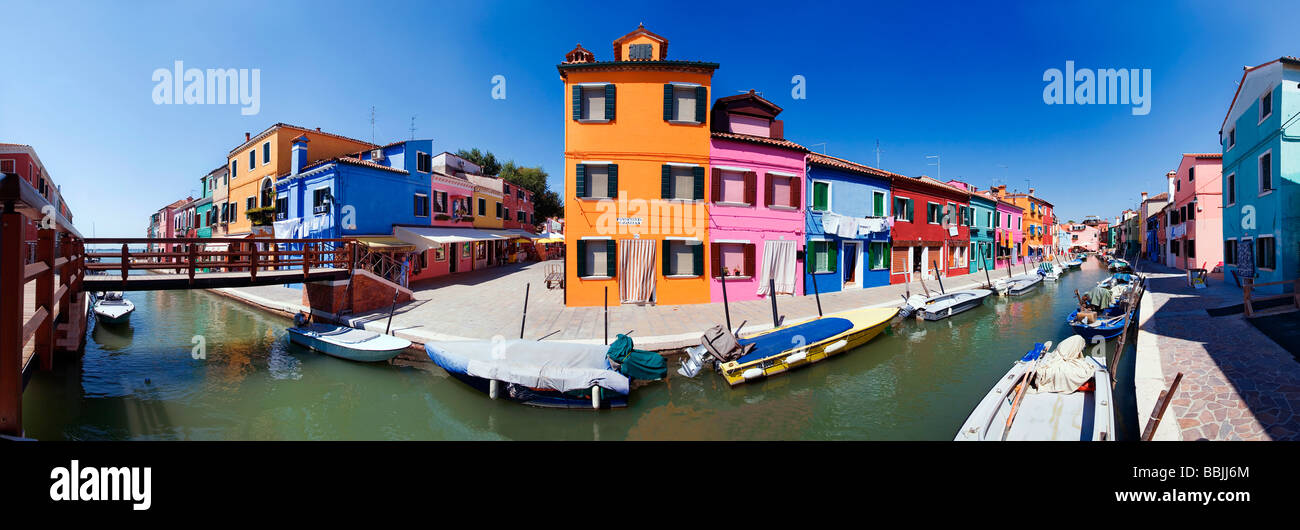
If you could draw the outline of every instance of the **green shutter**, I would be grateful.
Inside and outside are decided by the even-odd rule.
[[[811,275],[815,273],[815,246],[816,242],[811,240],[806,243],[804,255],[806,272]]]
[[[615,240],[611,239],[606,241],[607,262],[607,276],[611,278],[616,277],[617,267],[617,244]]]
[[[578,85],[574,85],[572,88],[572,120],[578,120],[582,119],[582,87]]]
[[[664,84],[664,100],[663,117],[665,121],[669,121],[673,119],[674,98],[673,97],[673,84]]]
[[[615,104],[616,92],[614,84],[606,84],[604,88],[605,94],[605,120],[613,120],[615,116],[616,105]]]
[[[693,167],[694,189],[693,196],[695,200],[702,200],[704,196],[705,168],[701,166]]]
[[[671,275],[670,240],[665,239],[662,242],[661,264],[662,274],[666,277]]]
[[[672,197],[672,183],[671,166],[665,164],[661,166],[661,198],[668,199]]]
[[[608,182],[607,180],[607,194],[609,197],[616,198],[618,197],[618,175],[617,164],[608,164],[607,167]]]
[[[691,245],[693,256],[693,273],[697,276],[703,276],[704,252],[703,254],[704,245],[701,241],[701,244]]]
[[[883,193],[875,192],[873,195],[873,202],[874,214],[878,216],[885,216],[885,211],[884,205],[885,203],[885,197]]]
[[[586,251],[587,241],[583,240],[577,240],[577,252],[576,256],[577,264],[577,275],[579,278],[587,276],[586,266],[587,266],[585,257],[586,255]]]
[[[588,188],[586,177],[585,164],[577,164],[575,173],[576,177],[576,197],[586,197]]]
[[[838,255],[838,242],[828,242],[826,243],[828,254],[828,266],[829,272],[836,273],[838,269],[837,265]]]
[[[826,211],[827,209],[829,185],[821,182],[813,182],[813,209],[817,211]]]
[[[709,106],[708,93],[706,87],[701,86],[696,88],[696,96],[695,121],[699,123],[705,123],[707,115],[707,111]]]

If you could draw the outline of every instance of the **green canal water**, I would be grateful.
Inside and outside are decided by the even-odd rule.
[[[83,358],[62,363],[52,372],[35,372],[24,395],[24,421],[28,437],[50,440],[481,440],[951,440],[970,411],[1002,374],[1037,341],[1060,341],[1071,333],[1063,318],[1074,308],[1073,290],[1085,291],[1107,275],[1095,260],[1087,260],[1082,271],[1071,271],[1058,283],[1044,282],[1037,292],[1023,297],[986,299],[984,306],[940,322],[903,321],[862,348],[771,380],[732,389],[711,372],[690,380],[677,375],[671,362],[669,381],[652,383],[634,390],[629,408],[603,411],[538,409],[506,401],[492,401],[428,363],[365,365],[337,359],[289,344],[284,329],[292,323],[207,292],[175,291],[126,293],[138,307],[127,327],[92,326]],[[1137,434],[1132,387],[1133,347],[1127,347],[1119,370],[1116,401],[1121,411],[1119,439],[1135,439]],[[196,355],[196,337],[202,337],[205,355]]]

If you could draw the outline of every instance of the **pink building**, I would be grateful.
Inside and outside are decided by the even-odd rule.
[[[1222,155],[1218,153],[1191,153],[1183,155],[1177,171],[1171,175],[1174,191],[1174,199],[1169,211],[1169,251],[1173,260],[1170,265],[1180,269],[1201,268],[1211,269],[1222,262],[1223,256],[1222,203],[1221,188]]]
[[[803,293],[803,274],[796,260],[796,252],[802,248],[805,234],[802,189],[806,176],[805,147],[783,139],[783,122],[774,119],[783,109],[751,92],[722,98],[715,103],[712,113],[712,135],[710,155],[712,191],[709,203],[711,274],[711,301],[723,301],[721,275],[727,275],[727,296],[729,301],[759,299],[766,296],[767,282],[762,280],[777,271],[790,271],[775,275],[777,294]]]
[[[1060,234],[1069,239],[1057,248],[1064,248],[1072,252],[1080,250],[1094,252],[1099,251],[1101,242],[1100,234],[1097,227],[1088,225],[1083,223],[1068,223],[1059,225]]]
[[[1020,264],[1021,260],[1023,241],[1023,208],[999,199],[997,203],[997,210],[995,214],[995,264],[997,268],[1005,269],[1010,265]]]
[[[470,248],[474,235],[471,202],[474,185],[462,176],[442,173],[438,170],[446,167],[435,164],[435,169],[431,173],[431,194],[432,214],[429,224],[434,227],[457,228],[464,230],[464,241],[440,243],[418,253],[413,257],[417,261],[410,276],[411,281],[428,279],[453,273],[473,270],[474,258]],[[446,239],[456,239],[449,234]]]

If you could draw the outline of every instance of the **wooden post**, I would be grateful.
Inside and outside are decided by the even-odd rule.
[[[524,333],[526,324],[526,320],[528,301],[531,283],[527,283],[526,287],[521,320],[520,340],[524,338]]]
[[[192,286],[194,281],[197,264],[197,244],[192,242],[188,244],[188,254],[187,258],[188,262],[188,283]]]
[[[820,302],[819,292],[819,288],[816,281],[815,274],[813,280],[814,291],[815,295],[815,299],[818,311],[819,317],[823,315],[822,308]]]
[[[604,344],[607,345],[609,344],[608,335],[608,286],[604,286],[604,291]]]
[[[257,244],[254,240],[250,240],[249,262],[250,280],[255,280],[257,275],[257,259],[258,251]]]
[[[52,363],[55,340],[54,327],[55,306],[54,301],[55,286],[54,277],[55,258],[54,253],[56,231],[52,229],[39,229],[36,250],[37,260],[46,266],[46,270],[37,275],[35,289],[35,302],[37,310],[44,308],[46,315],[37,328],[34,338],[34,354],[40,357],[40,365],[43,370],[52,369]]]
[[[5,295],[0,297],[0,435],[22,436],[21,418],[23,326],[25,253],[24,232],[25,218],[9,206],[5,213],[0,214],[0,288],[5,289]]]
[[[1165,413],[1170,402],[1172,401],[1183,376],[1182,372],[1178,372],[1175,377],[1170,387],[1166,390],[1162,390],[1157,400],[1153,413],[1140,437],[1140,441],[1151,441]]]
[[[311,242],[304,242],[302,245],[302,274],[304,282],[309,278],[309,273],[311,261]]]
[[[127,243],[122,243],[121,250],[120,267],[123,290],[125,290],[128,273],[130,267],[128,254],[129,250]]]
[[[772,313],[773,327],[777,327],[780,325],[779,321],[776,297],[774,295],[769,297],[771,303]],[[769,293],[775,293],[774,279],[770,278],[769,281]]]
[[[1251,300],[1253,288],[1253,278],[1246,278],[1243,290],[1244,304],[1245,316],[1249,318],[1253,317],[1253,309]]]
[[[726,286],[726,273],[725,268],[719,278],[721,282],[721,287],[724,305],[724,315],[728,331],[732,330],[729,312],[729,304]]]

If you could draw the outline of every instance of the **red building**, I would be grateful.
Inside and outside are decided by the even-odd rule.
[[[894,222],[891,232],[892,244],[890,275],[890,284],[904,283],[919,278],[936,278],[935,268],[944,276],[966,274],[968,270],[969,226],[973,220],[968,192],[925,176],[917,178],[894,178],[892,183]]]
[[[71,223],[73,216],[63,199],[59,190],[50,177],[48,172],[31,146],[22,144],[0,143],[0,173],[15,174],[29,183],[52,204],[56,205],[62,215]],[[28,246],[26,262],[30,263],[34,258],[34,254],[38,227],[36,222],[24,218],[24,238]]]

